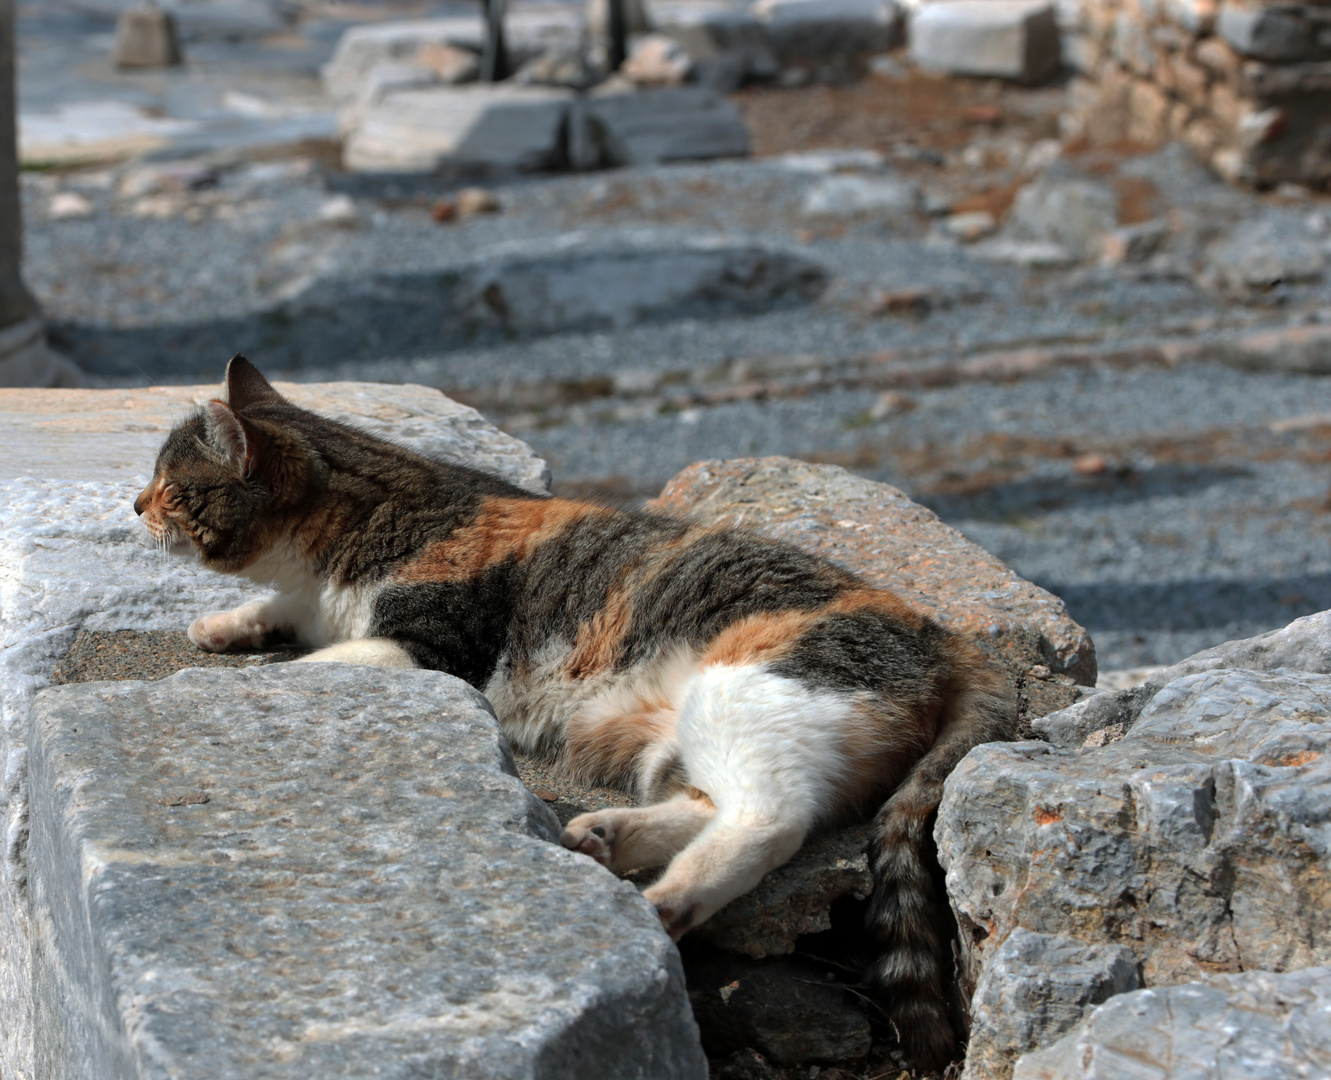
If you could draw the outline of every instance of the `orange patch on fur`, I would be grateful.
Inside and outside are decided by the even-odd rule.
[[[605,606],[590,620],[581,624],[572,650],[565,664],[566,675],[572,679],[582,679],[610,668],[619,652],[619,647],[630,624],[631,606],[627,593],[615,590],[608,599]]]
[[[715,809],[715,804],[707,793],[693,786],[687,786],[684,791],[689,798],[703,803],[710,808]]]
[[[641,711],[593,720],[578,715],[568,722],[561,759],[567,769],[586,782],[599,782],[630,789],[637,777],[639,761],[646,750],[658,741],[673,736],[676,720],[674,712],[664,702],[656,704],[645,703]]]
[[[839,613],[853,613],[866,610],[872,610],[900,621],[912,629],[918,630],[926,618],[924,614],[893,593],[869,587],[845,591],[824,610]]]
[[[820,613],[786,611],[747,616],[723,630],[711,643],[699,661],[699,667],[719,664],[739,666],[770,661],[782,657],[792,649],[801,635],[818,617]]]
[[[512,559],[520,561],[540,545],[561,533],[578,519],[612,513],[604,507],[560,499],[517,499],[494,496],[484,500],[476,517],[471,523],[454,531],[448,539],[429,544],[397,573],[395,580],[400,583],[444,583],[471,580],[490,566]]]
[[[1060,811],[1056,810],[1052,810],[1042,807],[1037,807],[1034,813],[1034,820],[1037,825],[1046,825],[1058,822],[1062,820],[1062,815]]]

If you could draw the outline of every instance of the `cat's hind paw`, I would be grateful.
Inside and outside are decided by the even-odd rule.
[[[588,855],[602,865],[610,867],[614,856],[615,830],[611,821],[605,816],[590,812],[573,819],[563,831],[561,841],[564,847]]]

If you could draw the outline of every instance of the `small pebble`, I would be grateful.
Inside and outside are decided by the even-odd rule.
[[[53,220],[64,220],[84,218],[92,216],[93,212],[93,206],[87,198],[74,192],[57,192],[51,199],[48,210],[48,217]]]
[[[1089,453],[1078,456],[1073,463],[1073,470],[1080,475],[1097,475],[1105,473],[1108,469],[1108,462],[1104,454],[1094,453]]]
[[[318,213],[318,218],[321,222],[335,226],[346,227],[354,226],[360,223],[361,217],[351,197],[345,194],[336,194],[325,200],[320,207]]]
[[[497,213],[501,208],[500,201],[494,193],[486,189],[480,188],[465,188],[458,192],[456,198],[457,211],[460,216],[465,217],[488,213]]]

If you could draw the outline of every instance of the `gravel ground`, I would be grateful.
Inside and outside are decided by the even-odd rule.
[[[437,225],[429,209],[452,189],[438,181],[375,183],[330,169],[327,149],[194,158],[195,184],[147,184],[141,165],[24,174],[28,281],[46,306],[55,342],[83,366],[93,386],[214,380],[231,352],[244,351],[271,375],[306,381],[348,378],[431,384],[472,402],[551,461],[558,489],[633,503],[695,459],[781,454],[834,463],[900,486],[1033,580],[1060,594],[1097,642],[1102,670],[1167,663],[1226,638],[1254,634],[1331,605],[1327,460],[1331,460],[1331,382],[1317,376],[1229,368],[1205,348],[1249,331],[1331,322],[1331,285],[1324,274],[1239,292],[1217,287],[1215,245],[1247,223],[1322,246],[1331,227],[1331,203],[1302,191],[1257,195],[1228,189],[1175,150],[1122,155],[1067,145],[1050,174],[1094,179],[1117,190],[1120,221],[1162,220],[1170,229],[1163,253],[1147,264],[1033,270],[984,258],[947,237],[927,208],[1006,210],[1053,131],[1061,91],[873,78],[841,87],[745,91],[738,97],[765,157],[743,161],[492,182],[503,212]],[[730,237],[816,261],[831,281],[818,301],[695,305],[613,325],[575,325],[537,336],[485,325],[457,314],[458,280],[514,242],[537,248],[576,232],[608,243],[629,235],[665,247],[704,237]],[[801,207],[820,177],[781,155],[801,149],[868,145],[888,159],[887,175],[919,185],[922,210],[809,216]],[[975,376],[893,390],[882,375],[1017,350],[1068,350],[1072,360],[1010,379]],[[1186,362],[1165,366],[1147,348],[1162,341],[1204,346]],[[88,201],[87,217],[53,218],[54,198],[72,191]]]

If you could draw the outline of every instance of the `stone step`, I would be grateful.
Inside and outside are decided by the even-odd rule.
[[[523,787],[488,703],[465,683],[435,672],[286,664],[250,670],[188,670],[158,682],[96,683],[50,688],[33,703],[30,761],[30,876],[38,1073],[66,1077],[241,1078],[410,1075],[469,1077],[703,1077],[707,1074],[676,951],[638,890],[557,844],[559,825],[548,808]]]

